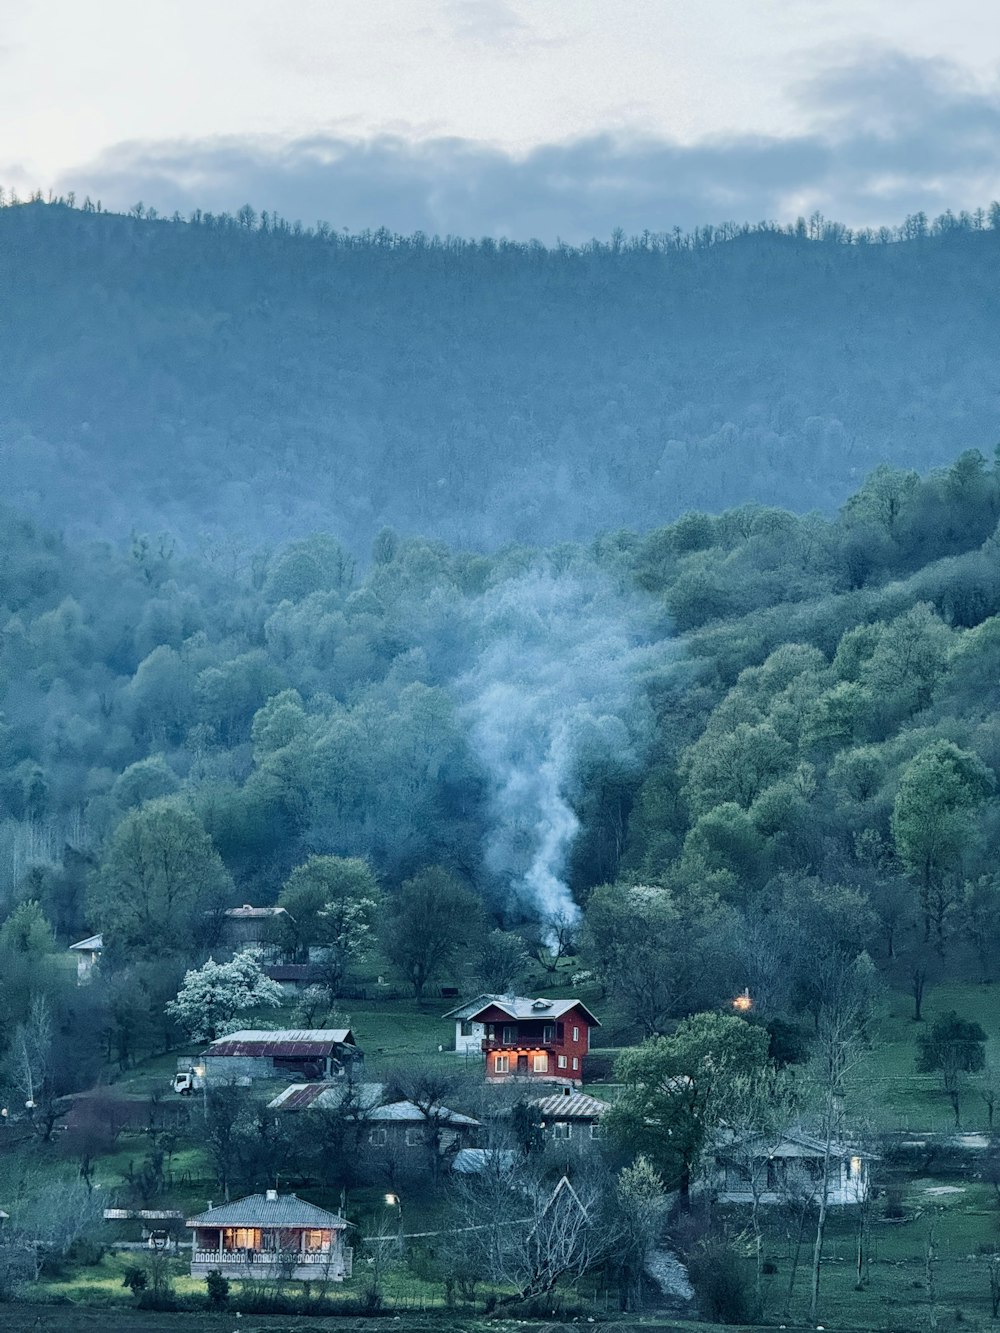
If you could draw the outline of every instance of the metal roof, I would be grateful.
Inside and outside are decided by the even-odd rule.
[[[513,1165],[516,1155],[514,1150],[498,1149],[464,1148],[456,1153],[452,1161],[452,1170],[460,1174],[478,1174],[493,1164],[501,1169],[506,1169]]]
[[[542,1098],[534,1099],[529,1103],[536,1108],[545,1119],[560,1120],[587,1119],[592,1120],[600,1117],[610,1109],[609,1103],[583,1093],[567,1095],[558,1094]]]
[[[300,1227],[334,1229],[345,1229],[349,1224],[342,1216],[317,1207],[291,1194],[280,1194],[272,1191],[265,1194],[256,1194],[240,1200],[220,1205],[187,1220],[187,1227],[235,1226],[254,1227]]]
[[[286,909],[278,906],[256,907],[249,904],[243,904],[242,906],[225,909],[224,914],[227,918],[236,919],[248,919],[271,918],[281,914],[286,914]]]
[[[505,998],[501,994],[484,993],[472,1000],[468,1001],[444,1014],[443,1018],[454,1018],[458,1020],[468,1020],[472,1014],[478,1012],[490,1002]]]
[[[560,1018],[578,1007],[583,1012],[591,1025],[600,1026],[600,1022],[579,999],[562,999],[536,998],[504,995],[480,997],[461,1008],[472,1012],[459,1014],[459,1010],[454,1010],[444,1017],[455,1016],[471,1021],[488,1008],[495,1007],[512,1018],[520,1020],[535,1019]]]
[[[103,937],[101,932],[69,946],[70,950],[93,951],[99,951],[103,950]]]
[[[346,1101],[359,1110],[366,1111],[380,1104],[385,1091],[385,1085],[381,1083],[353,1083],[340,1080],[335,1083],[327,1081],[292,1084],[267,1104],[270,1110],[336,1109]]]
[[[217,1057],[244,1056],[290,1058],[313,1058],[329,1055],[337,1045],[356,1045],[350,1029],[288,1029],[284,1030],[244,1030],[228,1034],[212,1042],[206,1050],[206,1056]]]
[[[369,1120],[383,1122],[427,1123],[433,1121],[441,1124],[455,1126],[478,1127],[480,1122],[470,1117],[441,1106],[432,1108],[426,1112],[409,1100],[402,1100],[397,1102],[374,1108],[368,1117]]]

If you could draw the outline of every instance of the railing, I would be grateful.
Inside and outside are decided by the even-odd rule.
[[[193,1250],[193,1263],[198,1264],[239,1266],[272,1265],[298,1268],[304,1266],[329,1267],[332,1272],[343,1266],[348,1277],[352,1269],[353,1251],[347,1248],[338,1255],[337,1251],[324,1252],[272,1251],[245,1251]]]
[[[484,1054],[495,1051],[521,1051],[525,1052],[555,1050],[564,1048],[567,1043],[565,1038],[557,1038],[545,1039],[540,1036],[520,1035],[509,1041],[505,1040],[499,1037],[489,1038],[483,1038],[481,1042],[481,1050]]]

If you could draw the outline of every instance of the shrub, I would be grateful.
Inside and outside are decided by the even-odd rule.
[[[216,1269],[209,1272],[206,1276],[206,1283],[208,1300],[210,1307],[219,1308],[225,1306],[229,1299],[230,1287],[229,1280],[223,1276],[220,1270]]]
[[[756,1322],[760,1313],[754,1290],[752,1267],[748,1258],[732,1242],[720,1237],[710,1237],[699,1242],[690,1255],[688,1262],[689,1277],[698,1299],[702,1315],[713,1322],[728,1324]]]

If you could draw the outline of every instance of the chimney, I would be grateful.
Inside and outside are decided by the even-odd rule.
[[[271,1202],[276,1202],[278,1199],[278,1191],[274,1189],[266,1189],[266,1201]]]

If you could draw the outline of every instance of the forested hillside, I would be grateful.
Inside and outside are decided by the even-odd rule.
[[[37,202],[0,208],[0,456],[7,500],[57,531],[122,538],[135,529],[173,533],[191,550],[202,534],[241,534],[252,545],[328,530],[360,555],[383,526],[485,550],[513,541],[545,544],[619,526],[649,529],[694,507],[713,511],[750,501],[831,512],[882,460],[926,470],[972,445],[990,452],[995,441],[1000,382],[996,356],[1000,302],[1000,215],[910,221],[900,234],[854,235],[820,222],[799,230],[730,228],[574,249],[373,234],[353,238],[321,226],[311,234],[248,209],[236,217],[168,221]]]
[[[638,883],[657,886],[664,985],[687,973],[714,994],[754,970],[747,953],[765,915],[795,932],[838,930],[885,963],[928,938],[940,955],[982,947],[1000,921],[1000,891],[991,857],[999,822],[1000,472],[973,451],[939,474],[877,470],[833,521],[750,505],[714,517],[694,512],[644,537],[625,530],[591,545],[481,556],[384,533],[365,577],[331,537],[315,537],[235,569],[137,539],[131,553],[71,544],[3,511],[0,770],[0,911],[36,899],[61,938],[103,926],[115,935],[139,834],[159,831],[198,853],[172,889],[168,940],[148,940],[149,951],[199,953],[199,934],[177,930],[208,903],[273,902],[290,871],[313,853],[368,857],[390,903],[403,880],[436,865],[463,882],[507,929],[583,909],[602,970],[636,957],[616,935],[636,914],[616,915]],[[691,1008],[692,996],[670,990],[655,1021],[664,1022]],[[167,920],[162,902],[145,921]]]

